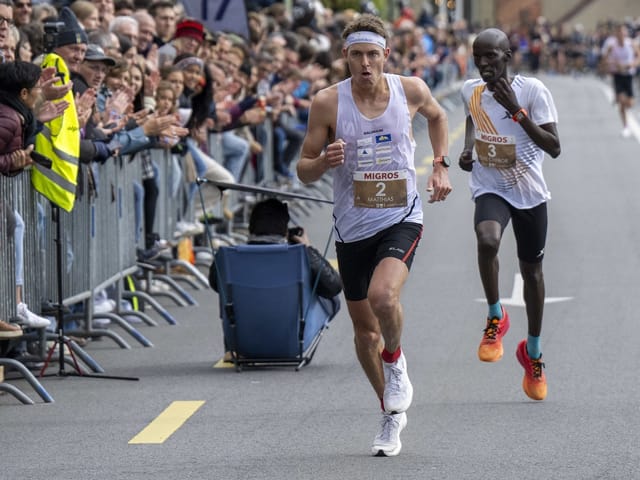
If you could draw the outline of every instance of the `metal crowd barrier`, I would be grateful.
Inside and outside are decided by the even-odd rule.
[[[8,178],[0,175],[0,243],[3,247],[2,255],[0,255],[0,291],[2,294],[2,299],[0,303],[0,320],[9,321],[11,317],[16,314],[15,290],[16,286],[14,243],[14,235],[11,226],[16,224],[13,218],[17,186],[20,180],[19,178]]]
[[[158,233],[161,238],[169,240],[173,240],[176,225],[180,215],[183,204],[182,199],[184,194],[183,181],[179,181],[179,186],[173,197],[172,190],[174,187],[174,161],[176,161],[170,151],[165,149],[150,149],[152,161],[157,165],[157,180],[159,188],[159,192],[154,225],[154,231]]]
[[[4,247],[0,260],[0,291],[2,295],[0,302],[0,319],[8,321],[16,315],[16,271],[15,238],[14,234],[15,220],[14,212],[17,211],[23,219],[25,225],[24,240],[24,283],[22,289],[22,301],[30,305],[31,309],[37,310],[42,300],[42,246],[40,239],[39,205],[36,201],[36,194],[30,185],[30,176],[28,172],[24,172],[14,177],[0,176],[0,244]],[[8,358],[0,358],[0,365],[21,375],[35,390],[46,403],[53,403],[53,399],[29,370],[16,360]],[[11,394],[25,405],[34,403],[24,392],[14,385],[6,381],[0,384],[1,390]],[[41,329],[33,333],[29,333],[10,341],[20,342],[28,337],[38,339],[44,345],[45,334]]]

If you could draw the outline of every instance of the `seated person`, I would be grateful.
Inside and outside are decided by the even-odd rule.
[[[305,245],[309,261],[312,283],[319,276],[316,292],[321,302],[332,318],[336,315],[340,307],[340,302],[338,296],[342,290],[342,282],[339,274],[319,251],[311,245],[307,235],[301,227],[288,228],[290,218],[287,204],[275,198],[269,198],[255,204],[252,210],[249,221],[249,233],[248,244],[271,244],[288,243],[295,244],[300,243]],[[209,277],[209,284],[218,293],[215,259],[210,268]],[[225,361],[230,361],[231,357],[225,344]]]

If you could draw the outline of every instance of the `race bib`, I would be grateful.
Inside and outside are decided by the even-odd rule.
[[[364,172],[358,171],[354,173],[353,181],[354,189],[354,206],[366,208],[382,208],[403,207],[407,206],[407,183],[408,173],[405,169],[398,171],[368,171]]]
[[[475,146],[479,161],[484,167],[503,168],[508,168],[514,166],[516,162],[516,143],[515,136],[507,135],[500,135],[488,133],[480,131],[476,131],[476,137]]]

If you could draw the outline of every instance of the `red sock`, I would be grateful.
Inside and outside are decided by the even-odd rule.
[[[389,352],[385,347],[383,350],[381,354],[381,356],[384,362],[389,363],[394,363],[399,357],[401,353],[401,348],[399,347],[393,352]]]

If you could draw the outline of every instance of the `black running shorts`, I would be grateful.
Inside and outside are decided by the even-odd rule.
[[[490,220],[497,221],[501,226],[503,232],[511,218],[516,241],[518,257],[522,262],[535,263],[541,262],[544,256],[548,220],[546,201],[530,209],[516,209],[500,196],[493,194],[485,194],[476,198],[475,203],[474,227],[483,221]]]
[[[358,301],[366,298],[369,285],[374,269],[383,258],[390,257],[397,258],[403,261],[410,270],[417,246],[422,236],[423,225],[414,223],[402,222],[379,232],[373,236],[363,240],[348,243],[336,242],[336,249],[339,268],[343,283],[345,298],[351,301]]]

